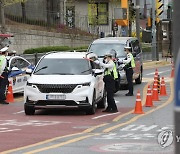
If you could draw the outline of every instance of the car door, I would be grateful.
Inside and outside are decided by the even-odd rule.
[[[141,69],[142,57],[141,58],[142,54],[141,56],[142,52],[141,54],[141,49],[139,45],[139,41],[138,40],[134,40],[131,42],[132,50],[132,54],[136,56],[134,56],[135,63],[136,67],[135,65],[134,71],[134,75],[133,76],[135,79],[138,78],[140,73],[141,73]]]
[[[95,75],[94,78],[95,76],[95,83],[96,95],[96,99],[100,98],[101,96],[102,98],[104,86],[103,78],[103,74],[99,75]],[[101,68],[99,64],[94,64],[96,63],[91,62],[91,66],[94,71],[98,69],[102,69]]]
[[[24,91],[24,87],[26,83],[29,76],[29,75],[26,74],[25,71],[31,64],[23,58],[21,57],[14,57],[9,61],[10,71],[9,76],[9,80],[12,81],[13,88],[13,92],[15,93],[19,92],[23,92]],[[19,68],[14,70],[15,66],[17,68]]]

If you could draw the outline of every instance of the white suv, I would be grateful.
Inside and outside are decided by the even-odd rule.
[[[88,60],[88,59],[95,54],[80,53],[76,52],[55,52],[44,55],[39,61],[36,67],[33,72],[31,70],[27,70],[26,73],[32,73],[30,78],[28,80],[24,95],[25,99],[24,109],[26,115],[31,115],[35,114],[35,110],[40,109],[46,109],[55,108],[53,109],[62,108],[77,108],[85,110],[87,114],[95,114],[96,105],[99,108],[105,108],[105,93],[103,79],[103,71],[99,66]]]

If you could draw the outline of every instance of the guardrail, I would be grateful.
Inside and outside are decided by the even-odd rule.
[[[40,60],[39,59],[44,55],[48,53],[37,53],[33,54],[25,54],[19,55],[23,57],[33,64],[38,64],[36,63]],[[153,60],[152,59],[152,53],[150,52],[145,52],[141,55],[143,55],[143,61]],[[162,53],[160,53],[159,55],[160,59],[162,57]],[[86,50],[82,50],[80,51],[84,51]],[[78,49],[77,53],[79,51]],[[67,52],[66,50],[65,52]],[[71,52],[73,52],[72,50]]]

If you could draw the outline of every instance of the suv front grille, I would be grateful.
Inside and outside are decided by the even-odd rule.
[[[78,84],[36,84],[36,85],[38,88],[40,92],[45,93],[71,93],[77,85]]]

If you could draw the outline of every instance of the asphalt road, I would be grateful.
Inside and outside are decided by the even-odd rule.
[[[171,130],[173,133],[173,83],[170,77],[171,70],[171,66],[158,67],[159,75],[165,77],[168,96],[160,97],[160,101],[153,102],[154,107],[143,107],[144,114],[133,114],[136,101],[136,93],[139,89],[141,93],[142,104],[144,105],[146,96],[147,86],[152,83],[154,74],[155,68],[146,69],[143,73],[143,83],[139,85],[134,85],[134,92],[135,96],[131,97],[127,97],[124,95],[128,92],[125,90],[119,91],[115,96],[115,98],[119,111],[118,113],[110,114],[103,113],[98,109],[95,115],[85,115],[85,113],[80,111],[56,111],[52,110],[48,111],[39,111],[33,116],[25,116],[23,109],[22,97],[17,97],[16,102],[9,105],[0,105],[0,135],[1,141],[0,148],[0,152],[5,153],[40,153],[45,154],[58,153],[67,154],[71,153],[76,154],[94,154],[103,153],[134,154],[158,153],[156,154],[165,153],[173,153],[173,143],[163,148],[158,142],[158,134],[164,130]]]

